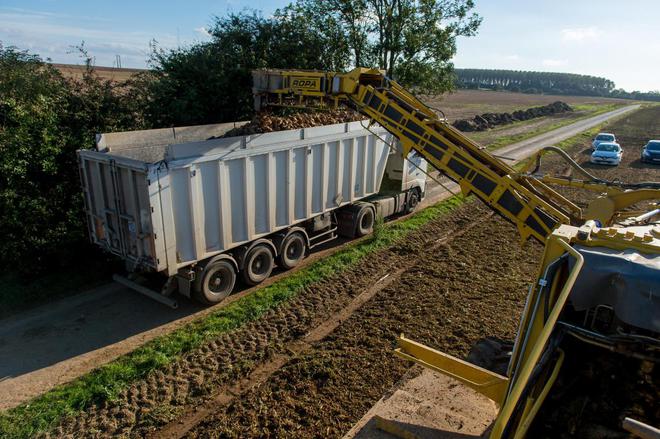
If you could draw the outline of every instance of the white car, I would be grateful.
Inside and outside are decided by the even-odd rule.
[[[608,143],[617,143],[615,135],[610,133],[599,133],[594,139],[592,142],[592,150],[596,150],[599,144],[607,142]]]
[[[623,152],[619,144],[611,142],[606,142],[604,143],[600,143],[592,154],[590,159],[591,163],[598,164],[616,165],[620,164]]]

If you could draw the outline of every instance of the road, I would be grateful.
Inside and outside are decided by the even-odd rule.
[[[0,321],[0,410],[11,408],[40,394],[58,385],[69,381],[132,350],[157,336],[167,333],[191,321],[214,311],[217,306],[224,306],[228,302],[209,308],[203,308],[181,299],[179,309],[173,310],[116,284],[109,284],[91,291],[31,310]],[[610,119],[636,109],[640,105],[631,105],[560,128],[539,136],[500,149],[496,154],[518,160],[528,156],[540,148],[559,142]],[[430,184],[424,204],[433,204],[451,194],[436,184]],[[336,251],[336,247],[317,252],[302,266]],[[229,301],[233,301],[250,293],[254,288],[232,295]],[[281,272],[266,282],[271,283],[286,275]],[[448,186],[452,192],[458,192],[458,186],[451,182]]]
[[[637,104],[619,108],[612,111],[588,118],[580,120],[574,123],[516,143],[508,145],[496,150],[495,154],[501,159],[509,164],[514,164],[532,155],[536,152],[545,147],[555,145],[578,134],[601,124],[610,119],[618,117],[634,110],[638,109],[641,105]],[[441,178],[439,183],[431,181],[427,188],[427,198],[421,203],[421,207],[425,207],[449,196],[453,193],[459,193],[460,189],[457,184],[445,178]]]

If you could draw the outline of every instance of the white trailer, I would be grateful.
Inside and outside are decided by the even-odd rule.
[[[412,210],[424,195],[426,163],[418,157],[402,160],[391,135],[377,125],[367,129],[364,121],[239,137],[217,138],[235,125],[225,124],[104,134],[97,136],[97,150],[78,151],[81,178],[91,241],[125,260],[129,271],[162,273],[167,280],[161,294],[169,294],[177,290],[184,295],[208,304],[220,302],[233,290],[238,275],[250,286],[267,279],[276,263],[285,270],[298,265],[310,249],[342,235],[352,237],[370,233],[377,215],[385,217]]]

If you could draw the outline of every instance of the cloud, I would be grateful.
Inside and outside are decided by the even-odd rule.
[[[211,36],[211,35],[207,28],[203,26],[197,28],[195,28],[194,31],[206,37]]]
[[[98,65],[113,65],[116,55],[121,55],[123,66],[143,67],[150,52],[149,42],[153,39],[157,40],[160,47],[169,48],[178,46],[177,36],[165,33],[154,34],[142,31],[124,31],[112,28],[111,23],[102,19],[97,22],[92,17],[81,17],[20,9],[0,8],[0,40],[6,46],[15,45],[22,49],[28,49],[37,54],[51,58],[55,62],[75,63],[80,61],[80,55],[70,47],[78,45],[83,41],[90,55],[96,59]]]
[[[562,41],[567,42],[579,42],[594,41],[599,39],[602,33],[596,26],[590,26],[592,27],[578,28],[569,28],[560,30]]]
[[[568,61],[565,59],[545,59],[542,61],[542,65],[546,67],[559,67],[567,65]]]

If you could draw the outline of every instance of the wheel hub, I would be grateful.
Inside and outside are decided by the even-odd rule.
[[[209,281],[209,289],[214,292],[219,292],[223,287],[223,276],[219,272],[214,274],[213,275]]]

